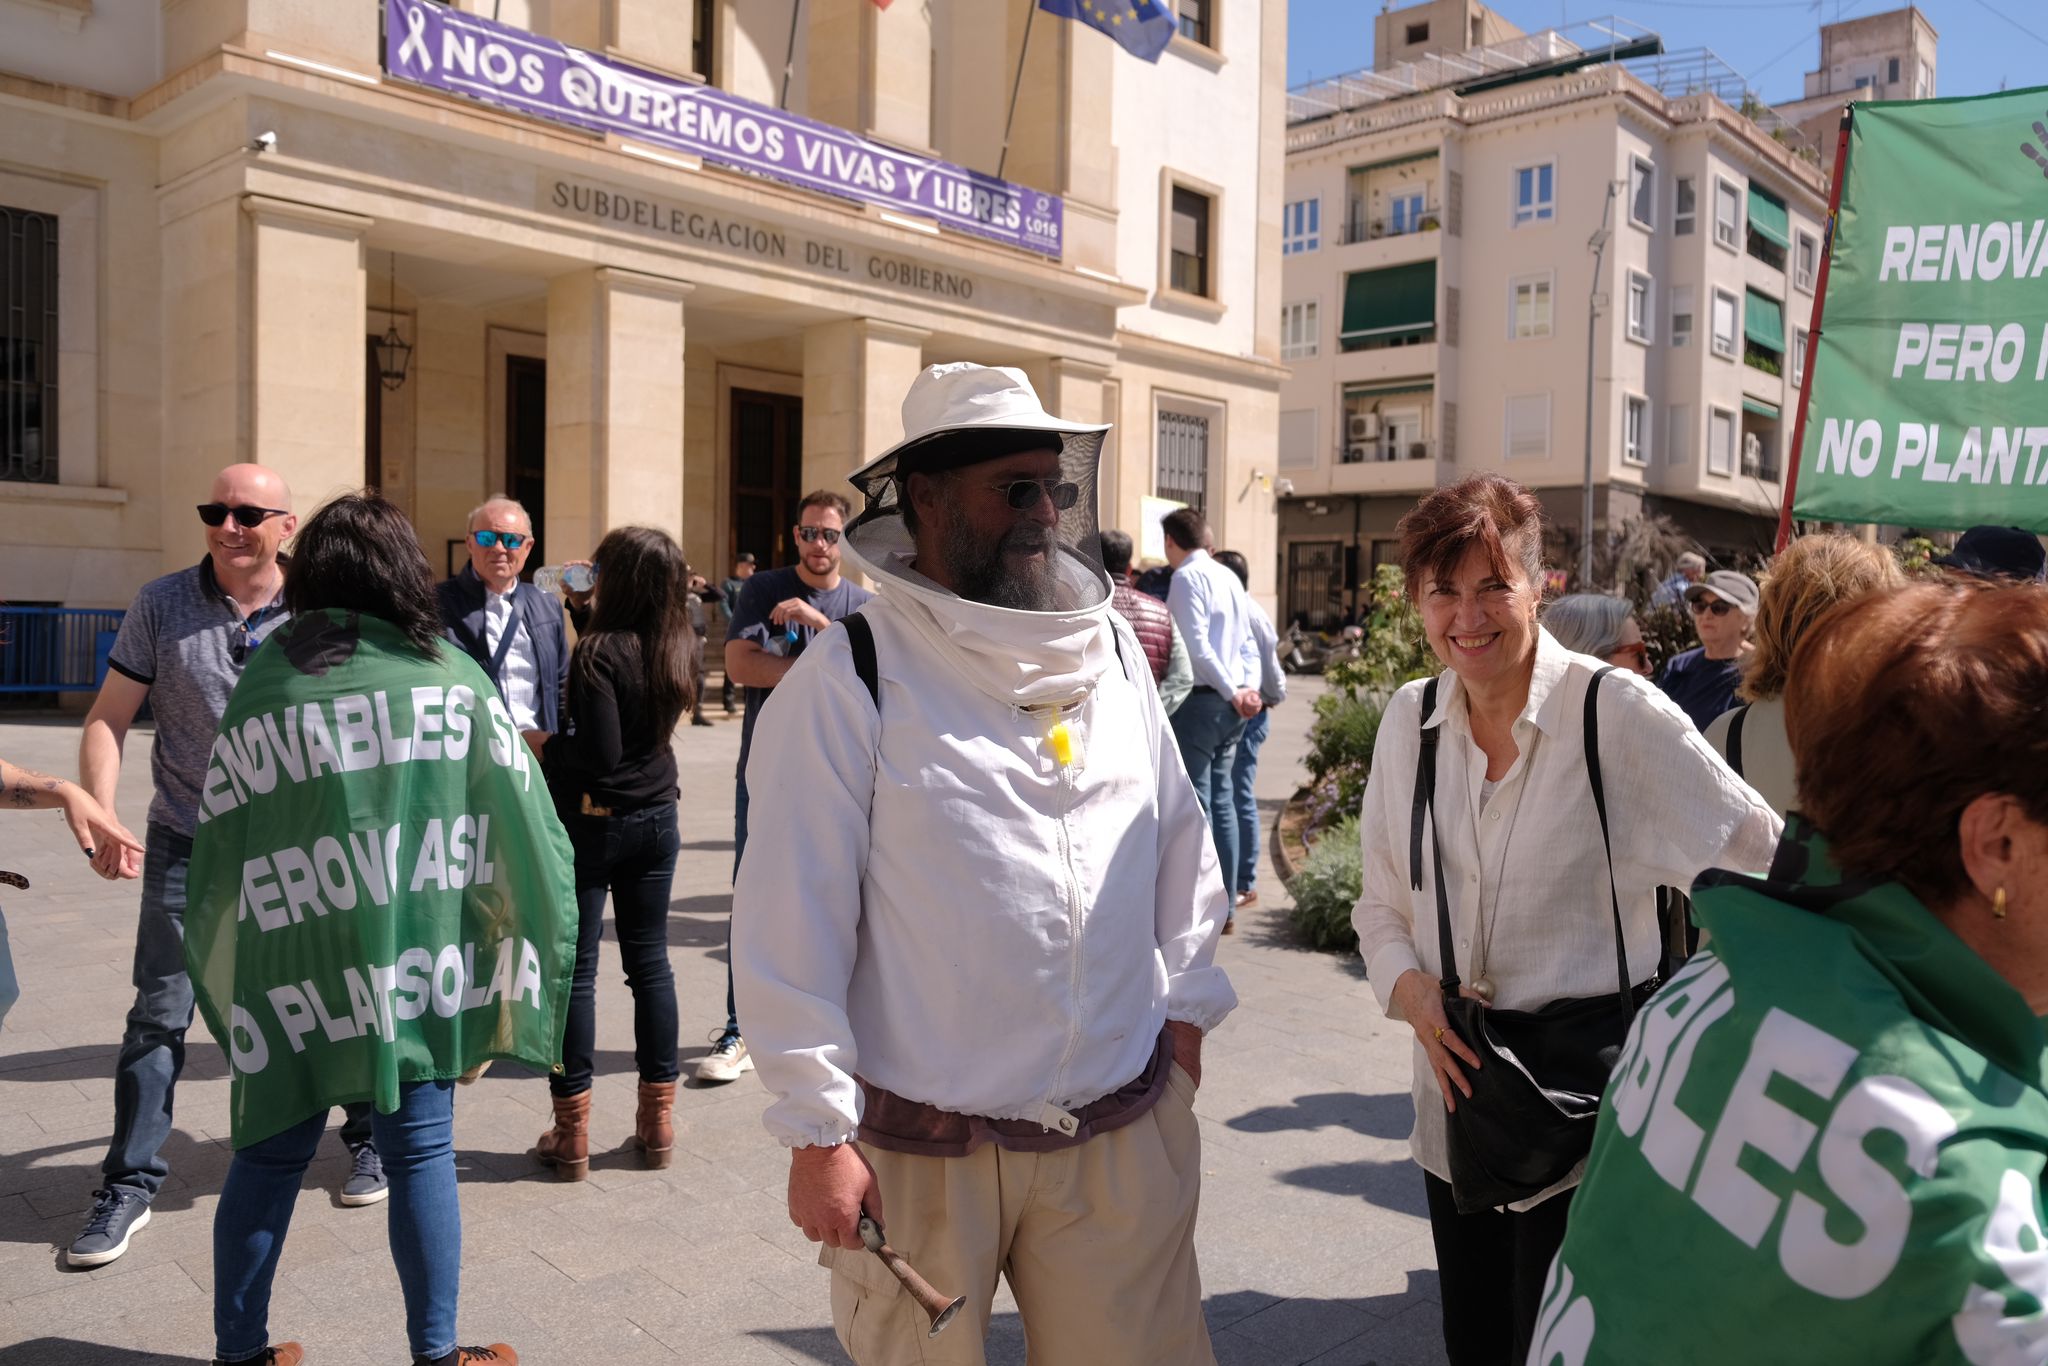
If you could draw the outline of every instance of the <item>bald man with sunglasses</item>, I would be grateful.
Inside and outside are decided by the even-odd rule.
[[[136,993],[115,1068],[115,1125],[88,1221],[65,1255],[73,1268],[99,1267],[122,1257],[171,1171],[162,1151],[171,1133],[174,1095],[195,1003],[182,949],[186,874],[209,757],[229,697],[251,657],[288,617],[282,598],[285,544],[298,528],[289,489],[279,473],[257,464],[236,464],[222,470],[197,510],[208,552],[197,564],[147,583],[133,599],[109,655],[109,670],[86,720],[80,746],[81,787],[107,811],[113,812],[127,734],[146,699],[156,721],[151,763],[154,786],[142,856],[108,841],[98,845],[92,865],[105,878],[142,876],[141,898],[132,974]],[[342,1135],[354,1158],[339,1198],[347,1207],[379,1203],[389,1191],[370,1133],[368,1104],[347,1106]]]

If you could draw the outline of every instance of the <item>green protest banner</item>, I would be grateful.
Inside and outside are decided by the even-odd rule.
[[[2048,203],[2048,90],[2038,89],[1979,98],[1854,104],[1806,418],[1791,510],[1804,518],[1953,529],[1988,523],[2048,532]]]
[[[211,754],[188,877],[185,952],[201,1013],[230,1057],[232,1140],[236,1148],[271,1136],[330,1104],[369,1099],[382,1112],[395,1111],[401,1084],[456,1076],[487,1059],[506,1058],[549,1069],[560,1060],[577,923],[570,842],[552,808],[537,763],[493,686],[474,660],[450,646],[428,661],[388,622],[337,611],[297,617],[256,653],[234,692]]]

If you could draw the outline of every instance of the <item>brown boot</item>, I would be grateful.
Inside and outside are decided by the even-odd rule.
[[[541,1135],[536,1146],[536,1154],[542,1163],[553,1166],[562,1181],[581,1181],[587,1177],[589,1166],[589,1120],[593,1093],[587,1090],[571,1097],[553,1097],[554,1126]]]
[[[665,1169],[671,1164],[674,1136],[671,1114],[676,1087],[676,1082],[653,1083],[642,1080],[638,1085],[638,1103],[633,1144],[643,1152],[644,1165],[651,1169]]]

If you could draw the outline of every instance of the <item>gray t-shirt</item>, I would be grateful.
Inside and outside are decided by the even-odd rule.
[[[157,729],[151,765],[155,791],[147,819],[189,837],[194,833],[204,775],[222,716],[247,659],[288,616],[280,599],[244,618],[237,604],[217,585],[210,557],[198,565],[152,580],[139,591],[123,620],[109,658],[110,667],[147,687]]]

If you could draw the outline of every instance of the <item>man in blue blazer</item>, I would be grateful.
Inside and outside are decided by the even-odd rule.
[[[467,541],[470,563],[458,575],[437,585],[439,607],[448,638],[478,661],[497,686],[519,730],[553,733],[559,729],[559,713],[569,665],[563,606],[556,597],[518,579],[534,545],[530,517],[519,502],[498,494],[478,506],[470,515]]]

